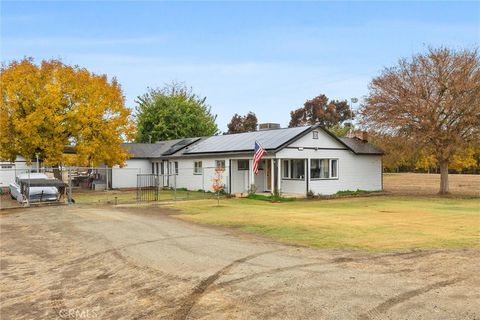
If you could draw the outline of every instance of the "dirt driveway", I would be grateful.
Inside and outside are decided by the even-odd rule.
[[[473,250],[408,252],[404,253],[375,253],[316,250],[283,245],[226,229],[212,229],[183,222],[169,216],[169,211],[160,208],[134,209],[86,207],[52,207],[3,211],[0,217],[1,237],[1,319],[264,319],[480,319],[479,252]]]

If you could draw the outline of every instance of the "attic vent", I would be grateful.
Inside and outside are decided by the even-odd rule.
[[[280,129],[280,124],[276,123],[263,123],[258,125],[258,129],[259,131],[266,130],[276,129]]]

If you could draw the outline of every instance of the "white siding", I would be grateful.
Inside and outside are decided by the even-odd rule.
[[[18,155],[15,162],[0,161],[0,187],[8,187],[10,183],[14,182],[17,175],[19,174],[28,172],[30,170],[36,170],[36,163],[33,161],[31,166],[27,165],[25,158]]]
[[[248,192],[249,186],[249,170],[238,170],[238,164],[236,160],[232,160],[232,193],[244,193]]]
[[[334,148],[345,149],[345,146],[326,133],[322,130],[314,130],[306,134],[306,135],[291,143],[288,147],[294,147],[313,148],[317,147],[324,148]],[[318,132],[318,139],[313,139],[313,132]]]
[[[308,159],[308,168],[310,168],[310,159],[338,159],[338,179],[310,180],[308,188],[316,194],[330,195],[343,190],[355,190],[359,189],[363,190],[374,191],[382,189],[382,157],[377,155],[357,155],[347,149],[340,143],[325,133],[319,130],[319,139],[313,139],[313,133],[309,133],[276,154],[276,158],[287,159]],[[296,193],[305,194],[307,190],[305,180],[288,180],[282,179],[281,186],[281,191],[285,193]],[[308,176],[311,174],[307,172]]]
[[[224,183],[226,192],[228,192],[229,180],[229,176],[228,172],[229,168],[229,163],[228,159],[221,157],[213,157],[211,158],[194,158],[174,159],[170,160],[171,162],[178,161],[179,165],[179,170],[178,174],[175,178],[177,188],[186,188],[189,190],[198,190],[213,191],[213,180],[215,176],[215,160],[224,160],[226,168],[223,174],[223,183]],[[194,174],[194,161],[202,161],[202,174]],[[171,179],[170,183],[171,187],[173,183]]]
[[[126,161],[125,166],[121,168],[117,166],[112,168],[111,181],[112,188],[135,188],[137,185],[137,174],[147,174],[151,173],[151,161],[147,159],[130,159]]]
[[[277,157],[285,159],[296,158],[308,159],[308,168],[310,168],[310,159],[338,159],[338,179],[312,180],[309,181],[309,189],[316,194],[321,194],[325,195],[334,194],[339,191],[346,190],[355,190],[359,189],[364,190],[374,191],[382,189],[382,167],[381,156],[373,155],[355,155],[353,152],[345,150],[306,150],[300,151],[292,149],[284,149],[277,154]],[[282,183],[281,187],[283,193],[306,193],[306,181],[282,179]]]

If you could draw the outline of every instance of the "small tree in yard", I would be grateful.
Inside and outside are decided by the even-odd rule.
[[[213,181],[212,188],[213,189],[217,196],[217,205],[219,205],[220,193],[224,191],[223,172],[224,174],[225,169],[222,167],[217,167],[215,170],[215,174],[213,179],[211,180]]]
[[[362,124],[378,132],[407,138],[415,139],[417,147],[422,148],[425,152],[434,154],[440,168],[441,177],[439,194],[445,194],[449,192],[448,178],[448,169],[454,157],[466,149],[478,146],[480,139],[480,64],[478,50],[465,50],[457,51],[442,47],[437,49],[430,48],[426,54],[415,55],[411,60],[401,59],[396,67],[384,69],[381,75],[373,79],[369,87],[370,92],[361,111]]]

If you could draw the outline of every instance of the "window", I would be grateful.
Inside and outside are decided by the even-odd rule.
[[[159,175],[159,164],[157,161],[156,166],[156,174]]]
[[[152,162],[151,165],[151,169],[153,175],[155,172],[155,163]]]
[[[249,160],[238,160],[238,170],[249,170]]]
[[[318,131],[313,131],[313,139],[318,139]]]
[[[310,179],[325,179],[338,178],[338,159],[311,159],[310,172]]]
[[[216,159],[215,164],[216,169],[220,169],[225,170],[225,160],[217,160]]]
[[[174,164],[174,173],[178,175],[178,161],[175,161]]]
[[[293,159],[291,160],[284,160],[283,163],[283,178],[290,179],[304,179],[305,175],[305,160],[303,159]]]
[[[162,160],[161,165],[161,175],[164,175],[165,171],[164,168],[165,170],[164,166],[164,162]],[[157,168],[157,173],[158,171],[158,166]]]
[[[195,161],[194,164],[194,174],[202,174],[202,161]]]
[[[331,162],[331,178],[338,178],[338,160],[336,159],[332,159]]]
[[[291,173],[290,177],[293,179],[303,179],[305,174],[305,160],[303,159],[293,159],[295,160],[291,160]]]
[[[284,160],[283,163],[283,178],[289,178],[289,162],[290,164],[289,160]]]

